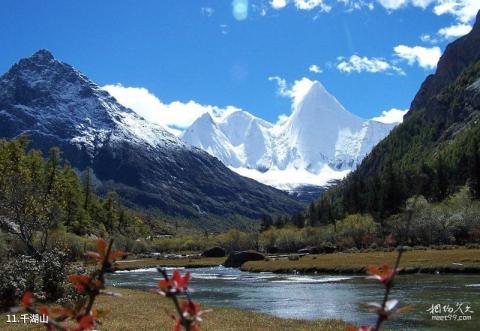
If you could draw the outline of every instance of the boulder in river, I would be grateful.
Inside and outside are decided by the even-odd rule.
[[[204,257],[224,257],[226,256],[226,252],[225,251],[222,247],[217,246],[208,249],[203,252],[202,255]]]
[[[230,254],[227,259],[224,263],[223,265],[226,267],[239,267],[244,263],[248,261],[254,261],[263,260],[265,259],[264,255],[258,252],[254,251],[240,251],[242,252],[238,252],[230,253]]]

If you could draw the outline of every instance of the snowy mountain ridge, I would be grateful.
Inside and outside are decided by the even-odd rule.
[[[20,98],[14,106],[14,113],[35,121],[26,133],[39,133],[43,135],[57,135],[60,128],[63,136],[80,149],[85,150],[90,157],[95,157],[96,152],[101,148],[106,141],[120,141],[124,139],[128,139],[133,142],[146,144],[152,147],[165,146],[186,148],[185,144],[160,126],[146,121],[134,111],[118,104],[113,97],[90,80],[76,69],[55,59],[51,53],[46,50],[40,50],[29,58],[22,59],[19,64],[14,65],[11,71],[2,77],[1,83],[5,87],[0,93],[0,97],[8,97],[9,90],[20,89]],[[35,99],[35,107],[30,106],[27,102],[22,102],[31,98]],[[43,107],[44,111],[38,113],[37,106]],[[3,115],[10,115],[6,110],[2,110]],[[14,86],[22,81],[22,86]]]
[[[206,114],[197,119],[181,136],[182,140],[191,145],[201,148],[216,157],[233,170],[242,175],[284,190],[292,190],[300,186],[307,185],[325,186],[332,180],[341,179],[358,165],[377,143],[385,137],[397,124],[388,124],[372,120],[365,120],[347,111],[334,96],[329,93],[320,82],[313,82],[309,90],[294,107],[290,116],[280,123],[273,124],[242,110],[236,111],[221,119],[215,119]]]

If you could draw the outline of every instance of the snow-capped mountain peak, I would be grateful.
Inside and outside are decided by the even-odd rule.
[[[215,156],[225,164],[231,165],[237,167],[242,164],[229,140],[214,121],[210,114],[207,112],[200,116],[181,136],[184,141],[188,141],[192,145],[200,148]]]
[[[311,121],[320,122],[327,122],[340,125],[341,126],[346,124],[355,123],[355,124],[363,122],[363,120],[357,116],[347,111],[334,96],[330,94],[320,82],[315,81],[293,111],[289,121],[290,125],[293,126],[300,121],[301,125]]]
[[[241,174],[283,189],[307,184],[324,185],[330,180],[341,178],[357,166],[373,147],[377,143],[386,136],[396,124],[386,124],[370,120],[365,120],[347,111],[335,97],[319,82],[315,80],[302,97],[294,102],[292,112],[287,120],[275,125],[244,111],[237,111],[216,122],[210,117],[210,128],[202,130],[202,135],[193,135],[191,129],[199,130],[202,119],[197,120],[181,138],[187,143],[201,148],[219,158],[222,162]]]
[[[233,145],[239,145],[245,142],[245,139],[249,132],[255,126],[259,127],[268,128],[272,127],[272,124],[259,118],[254,116],[248,112],[239,110],[234,112],[230,114],[221,121],[219,125],[222,130],[229,139]]]
[[[287,140],[287,145],[290,150],[290,158],[293,158],[294,164],[298,167],[309,169],[314,172],[319,171],[325,163],[331,163],[335,156],[337,142],[342,135],[348,135],[359,130],[362,126],[363,120],[357,116],[350,113],[318,82],[315,82],[294,110],[286,124],[283,133]]]
[[[38,63],[42,62],[47,63],[53,61],[54,61],[54,57],[52,53],[46,49],[40,49],[31,56],[30,59]]]

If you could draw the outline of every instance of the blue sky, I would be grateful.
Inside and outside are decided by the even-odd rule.
[[[370,118],[392,108],[406,109],[425,77],[434,70],[438,55],[450,41],[467,32],[480,6],[479,0],[286,0],[236,0],[185,1],[179,0],[121,1],[5,0],[0,3],[0,72],[5,72],[12,64],[42,48],[50,49],[57,58],[74,66],[100,85],[117,84],[139,88],[150,96],[155,95],[163,106],[177,101],[179,116],[191,106],[210,105],[222,108],[232,105],[274,122],[279,115],[290,113],[292,95],[288,89],[303,77],[319,81],[350,111],[364,118]],[[278,82],[286,84],[283,92],[279,89]]]

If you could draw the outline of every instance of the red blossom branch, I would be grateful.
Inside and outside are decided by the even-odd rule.
[[[181,276],[179,271],[175,270],[170,278],[167,271],[161,268],[156,269],[162,274],[163,279],[158,282],[157,288],[152,290],[154,292],[165,296],[169,298],[173,301],[178,316],[172,315],[171,316],[175,321],[173,331],[179,331],[183,328],[187,331],[200,331],[199,323],[203,321],[202,316],[211,310],[200,310],[200,305],[192,301],[189,294],[187,285],[191,278],[189,271],[182,276]],[[182,294],[186,295],[186,300],[179,300],[178,296]]]

